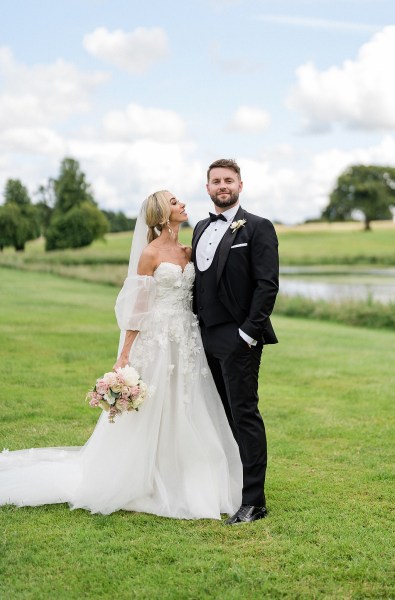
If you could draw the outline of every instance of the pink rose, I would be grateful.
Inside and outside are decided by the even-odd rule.
[[[107,372],[109,373],[105,373],[101,381],[103,381],[108,387],[112,387],[117,385],[118,381],[118,377],[117,373],[111,372]]]
[[[125,384],[125,379],[122,374],[118,369],[117,374],[117,376],[118,384],[122,386],[126,385]]]
[[[109,389],[109,387],[103,379],[101,379],[97,381],[96,386],[96,392],[103,396],[103,395],[107,393]]]

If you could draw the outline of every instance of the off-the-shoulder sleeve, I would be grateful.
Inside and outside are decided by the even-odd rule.
[[[144,329],[144,322],[152,309],[155,296],[156,282],[152,276],[145,276],[136,275],[126,279],[122,288],[117,298],[115,306],[115,311],[118,324],[121,330],[140,330]]]

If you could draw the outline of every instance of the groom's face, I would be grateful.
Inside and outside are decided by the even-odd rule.
[[[216,206],[221,212],[233,206],[238,202],[239,194],[242,190],[243,184],[236,172],[229,168],[217,167],[210,170],[209,179],[206,188],[212,200]]]

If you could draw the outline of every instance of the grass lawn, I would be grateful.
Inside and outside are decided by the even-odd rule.
[[[318,265],[324,268],[330,265],[346,265],[351,266],[360,265],[391,266],[395,265],[395,223],[391,222],[373,223],[373,232],[364,232],[360,224],[352,223],[324,224],[326,223],[310,224],[288,227],[280,225],[276,226],[280,245],[280,261],[282,266],[291,265]],[[45,252],[43,238],[27,243],[25,252],[16,252],[11,248],[6,248],[0,255],[0,265],[34,271],[49,272],[84,280],[121,286],[126,275],[132,236],[131,231],[106,235],[105,240],[97,240],[89,247],[73,250]],[[180,232],[180,241],[188,246],[191,242],[192,228],[183,228]]]
[[[395,265],[395,224],[391,221],[383,224],[373,223],[373,230],[367,232],[362,229],[360,224],[353,227],[344,228],[339,226],[340,224],[318,224],[290,227],[278,227],[278,234],[280,245],[280,256],[282,265]]]
[[[93,515],[81,510],[70,512],[66,504],[22,509],[9,506],[0,508],[0,597],[5,600],[88,599],[108,598],[169,599],[336,599],[394,598],[393,544],[394,456],[393,402],[395,383],[394,353],[395,333],[278,316],[273,321],[281,343],[265,349],[260,382],[261,409],[267,425],[270,463],[267,482],[268,518],[248,526],[228,527],[217,521],[179,521],[142,514],[119,512],[109,516]],[[80,445],[89,437],[99,413],[84,402],[85,393],[97,376],[113,365],[119,337],[113,311],[117,288],[61,278],[48,274],[0,268],[0,370],[2,376],[0,446],[15,449],[37,446]]]

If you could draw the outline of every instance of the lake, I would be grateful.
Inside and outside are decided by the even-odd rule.
[[[347,270],[334,267],[327,268],[321,267],[281,267],[280,272],[280,293],[287,295],[300,295],[311,299],[340,300],[344,299],[363,300],[369,299],[385,303],[395,302],[395,268],[365,268],[357,267]]]

